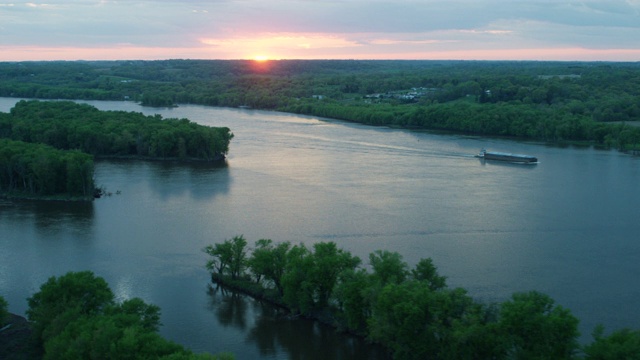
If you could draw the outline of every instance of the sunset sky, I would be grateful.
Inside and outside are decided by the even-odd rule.
[[[11,0],[0,0],[0,61],[49,60],[184,59],[434,59],[640,61],[640,0],[533,1],[503,0],[214,0],[209,1],[173,0],[140,1],[60,0],[41,3]]]

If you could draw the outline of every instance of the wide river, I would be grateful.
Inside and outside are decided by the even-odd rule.
[[[312,322],[288,319],[267,306],[220,290],[209,291],[203,246],[243,234],[251,244],[262,238],[308,244],[330,240],[367,262],[368,254],[379,249],[399,252],[412,267],[419,259],[430,257],[452,287],[465,287],[473,297],[489,302],[506,300],[513,292],[535,290],[546,293],[580,319],[581,341],[588,341],[595,325],[602,322],[608,330],[640,326],[640,158],[613,151],[571,147],[561,148],[521,142],[374,127],[282,113],[185,105],[172,109],[144,108],[130,102],[87,102],[103,110],[124,110],[187,119],[206,125],[230,127],[234,134],[226,166],[197,165],[136,161],[97,161],[96,182],[114,194],[87,204],[0,201],[0,293],[8,300],[10,311],[24,315],[27,299],[51,276],[87,269],[106,279],[119,300],[139,297],[162,308],[162,335],[199,352],[232,352],[240,359],[380,358],[378,350]],[[536,165],[517,165],[482,161],[472,156],[482,148],[535,155],[541,161]],[[8,112],[17,99],[0,98],[0,111]]]

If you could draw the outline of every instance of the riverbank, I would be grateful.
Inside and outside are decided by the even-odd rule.
[[[241,279],[232,279],[228,276],[221,275],[216,273],[211,273],[211,282],[217,284],[226,288],[251,297],[257,300],[266,302],[272,305],[288,312],[291,318],[303,317],[310,320],[317,321],[322,324],[332,327],[340,332],[359,337],[367,340],[365,334],[356,333],[348,330],[346,325],[342,324],[330,311],[316,311],[304,313],[296,312],[289,308],[282,299],[275,289],[267,289],[251,280]]]
[[[31,325],[24,317],[14,314],[10,314],[10,318],[6,326],[0,329],[0,358],[6,360],[24,360],[41,359],[41,356],[35,353],[31,347],[30,340],[32,330]]]
[[[212,158],[208,159],[192,157],[161,157],[153,156],[131,155],[103,155],[94,157],[97,160],[138,160],[147,161],[168,162],[191,163],[201,163],[222,164],[226,164],[227,155],[220,153],[216,153]]]
[[[0,193],[0,199],[9,200],[16,200],[39,201],[48,201],[71,202],[89,202],[93,201],[96,196],[69,196],[60,194],[56,195],[52,195],[42,196],[32,194],[28,194],[17,192],[9,192],[7,193]]]

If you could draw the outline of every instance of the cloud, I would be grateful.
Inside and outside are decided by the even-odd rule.
[[[342,48],[347,48],[352,49],[363,45],[340,36],[320,34],[280,33],[274,34],[266,33],[248,37],[214,38],[203,38],[199,41],[208,46],[211,46],[214,50],[218,49],[226,53],[237,54],[236,58],[254,58],[258,56],[267,57],[273,59],[281,58],[280,54],[296,54],[296,58],[307,57],[303,55],[311,51],[325,51],[329,49]]]
[[[47,3],[39,3],[32,0],[0,3],[0,44],[12,48],[74,48],[101,49],[122,48],[123,43],[137,49],[154,49],[153,56],[161,53],[160,49],[190,49],[188,53],[213,58],[235,58],[252,55],[257,50],[278,57],[328,57],[332,56],[359,57],[381,56],[386,52],[386,58],[396,58],[410,54],[425,54],[437,52],[455,53],[480,49],[495,51],[541,48],[594,49],[640,49],[640,0],[529,0],[269,0],[229,0],[207,1],[150,0],[136,1],[63,0]],[[8,56],[0,53],[0,61]]]

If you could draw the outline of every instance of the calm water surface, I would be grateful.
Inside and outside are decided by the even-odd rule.
[[[357,358],[380,358],[378,350],[312,322],[288,320],[272,308],[219,289],[209,290],[203,246],[242,234],[252,243],[261,238],[309,244],[321,241],[334,241],[341,247],[366,260],[370,252],[380,249],[398,251],[411,266],[422,258],[431,257],[451,286],[463,286],[476,298],[486,301],[503,301],[516,291],[537,290],[548,294],[581,320],[582,341],[589,341],[592,328],[600,322],[610,330],[626,327],[640,328],[640,264],[640,225],[637,206],[640,202],[640,159],[620,153],[586,148],[559,148],[502,140],[414,132],[366,126],[280,113],[185,105],[172,109],[144,108],[129,102],[88,102],[101,109],[133,111],[187,119],[206,125],[230,127],[235,134],[226,166],[219,166],[131,161],[103,161],[96,163],[96,181],[115,194],[88,204],[49,203],[0,201],[0,291],[10,303],[10,311],[23,314],[27,307],[25,300],[50,276],[88,269],[105,278],[119,299],[139,297],[162,308],[163,335],[198,352],[233,352],[238,359]],[[483,162],[473,157],[482,147],[493,150],[530,154],[541,159],[538,165],[517,165]],[[0,111],[7,112],[17,100],[0,98]]]

